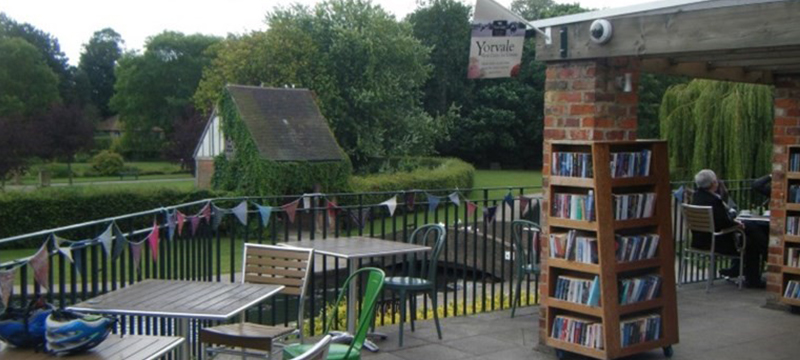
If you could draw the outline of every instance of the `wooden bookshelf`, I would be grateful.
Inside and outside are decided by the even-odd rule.
[[[550,175],[548,184],[549,204],[547,226],[548,233],[560,233],[572,229],[588,232],[597,238],[599,264],[587,264],[562,259],[548,258],[545,265],[548,276],[548,290],[542,298],[546,311],[546,344],[556,349],[560,359],[568,352],[599,359],[614,359],[661,348],[668,357],[672,355],[672,345],[678,343],[678,326],[675,287],[674,258],[674,244],[672,240],[668,159],[666,141],[624,141],[620,142],[600,141],[556,141],[545,144],[553,162],[554,153],[575,152],[591,153],[593,178],[579,178]],[[604,349],[591,348],[552,337],[553,324],[558,315],[594,319],[602,325]],[[595,307],[569,302],[555,298],[555,282],[559,275],[579,276],[587,278],[598,276],[600,283],[600,305]],[[584,193],[589,190],[593,192],[596,218],[591,221],[559,218],[554,216],[553,203],[556,194],[562,192]],[[625,262],[616,262],[616,234],[633,235],[647,233],[658,234],[659,240],[654,258]],[[656,193],[654,217],[616,221],[613,194],[640,193]],[[660,296],[653,299],[624,305],[620,305],[619,282],[622,277],[657,275],[661,278]],[[657,314],[661,316],[661,330],[659,339],[622,347],[621,321],[637,317]],[[610,163],[614,153],[646,150],[651,150],[649,174],[645,176],[612,178]]]
[[[790,202],[790,189],[791,185],[800,185],[800,171],[791,171],[800,169],[792,169],[791,164],[792,155],[800,156],[800,146],[794,145],[787,148],[789,154],[786,165],[786,178],[784,192],[784,197],[786,211],[784,221],[785,226],[782,250],[781,282],[780,297],[785,304],[796,307],[800,305],[800,299],[784,297],[789,279],[790,280],[800,281],[800,268],[792,267],[787,265],[788,254],[789,248],[800,248],[800,236],[796,235],[789,235],[788,228],[788,217],[800,217],[800,203],[794,203]]]

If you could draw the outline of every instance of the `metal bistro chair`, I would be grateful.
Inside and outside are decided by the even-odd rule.
[[[360,360],[361,350],[366,339],[367,333],[374,318],[374,312],[378,296],[383,287],[385,275],[381,269],[366,267],[356,271],[345,280],[326,324],[325,334],[330,334],[331,326],[335,323],[340,305],[349,288],[351,282],[365,272],[367,276],[366,283],[361,286],[365,288],[361,303],[361,310],[359,315],[358,325],[352,340],[349,345],[336,343],[331,344],[326,360]],[[311,348],[311,345],[297,344],[285,346],[283,353],[283,360],[297,359]]]
[[[324,360],[327,358],[329,351],[332,337],[329,335],[327,335],[314,345],[314,346],[304,353],[294,358],[294,360]]]
[[[406,304],[409,294],[411,297],[410,301],[411,313],[411,330],[414,331],[414,320],[416,316],[416,293],[425,292],[431,298],[434,318],[439,340],[443,339],[438,316],[438,303],[436,291],[436,280],[438,259],[446,240],[446,232],[444,226],[437,224],[428,224],[415,229],[412,233],[407,242],[412,244],[427,245],[433,241],[432,250],[429,256],[413,254],[408,256],[408,261],[405,266],[409,276],[390,277],[386,278],[385,285],[387,289],[399,294],[400,300],[399,346],[403,346],[403,329],[406,318]],[[421,262],[420,277],[416,276],[417,261]]]
[[[540,229],[537,223],[527,220],[516,220],[511,223],[511,228],[513,236],[516,258],[516,284],[514,298],[512,301],[512,308],[511,317],[514,318],[516,308],[521,302],[521,287],[524,277],[529,274],[538,276],[540,273],[540,264],[538,261],[538,252],[540,237]],[[530,246],[526,246],[524,239],[530,242]]]
[[[717,253],[715,251],[716,237],[731,233],[738,233],[742,238],[741,246],[737,243],[736,247],[739,254],[738,256],[733,256],[725,254],[718,254],[739,259],[739,275],[737,281],[740,290],[744,281],[743,275],[746,238],[744,231],[738,227],[732,227],[716,232],[713,217],[713,211],[711,206],[699,206],[687,204],[681,204],[684,221],[689,231],[708,233],[711,235],[711,246],[709,250],[692,248],[691,241],[687,241],[684,245],[684,247],[679,277],[679,285],[687,268],[688,255],[691,253],[702,254],[710,257],[710,262],[706,292],[708,292],[716,276],[716,257]]]
[[[212,356],[220,353],[271,358],[274,342],[280,340],[293,333],[299,333],[301,343],[303,339],[302,335],[306,283],[307,285],[310,265],[313,260],[313,249],[306,249],[245,243],[242,276],[242,283],[285,285],[281,294],[299,296],[297,327],[271,326],[246,322],[243,314],[241,323],[235,324],[227,324],[201,329],[199,333],[199,341],[204,344],[214,344],[222,346],[206,348],[206,352]],[[245,349],[264,351],[267,353],[249,351]]]

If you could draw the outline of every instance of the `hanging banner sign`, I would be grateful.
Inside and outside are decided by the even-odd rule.
[[[471,36],[470,55],[468,69],[468,78],[472,79],[485,78],[493,78],[516,77],[520,70],[526,26],[521,17],[492,0],[477,0],[471,28]]]

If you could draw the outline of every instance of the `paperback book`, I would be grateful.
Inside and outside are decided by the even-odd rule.
[[[561,300],[591,306],[599,306],[600,302],[600,288],[599,279],[596,275],[593,280],[566,276],[559,276],[556,281],[556,285],[554,297]]]
[[[655,299],[659,296],[661,281],[661,277],[657,275],[648,275],[646,276],[623,279],[619,281],[619,298],[622,305]]]
[[[616,236],[616,258],[618,262],[626,262],[650,259],[654,258],[657,251],[659,239],[659,235],[655,234],[641,234],[643,235]]]
[[[656,193],[639,193],[637,194],[629,194],[613,195],[615,216],[615,219],[619,220],[623,220],[643,218],[648,218],[654,215]]]
[[[551,334],[552,338],[566,342],[578,344],[589,348],[602,349],[604,348],[602,324],[598,322],[574,317],[559,315],[554,318]]]
[[[550,238],[549,249],[551,258],[555,258],[584,263],[597,264],[599,260],[598,255],[597,238],[578,234],[576,230],[571,230],[566,233],[551,233]]]
[[[634,318],[620,322],[621,340],[622,347],[628,346],[649,341],[657,340],[661,338],[661,316],[657,314],[653,314]]]
[[[637,152],[623,152],[611,153],[611,178],[622,178],[644,176],[649,176],[649,171],[652,151],[645,149]]]
[[[596,216],[594,208],[594,196],[593,191],[590,190],[586,195],[578,194],[554,194],[553,198],[552,211],[552,216],[575,220],[586,220],[591,221],[595,220]]]
[[[590,153],[572,152],[554,152],[552,158],[551,171],[551,175],[558,176],[572,177],[589,178],[593,177],[592,164],[592,156]]]

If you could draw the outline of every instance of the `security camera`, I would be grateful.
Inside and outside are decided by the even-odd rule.
[[[608,42],[611,38],[613,33],[613,29],[612,25],[608,20],[602,19],[598,19],[591,23],[589,31],[591,40],[597,44],[604,44]]]

